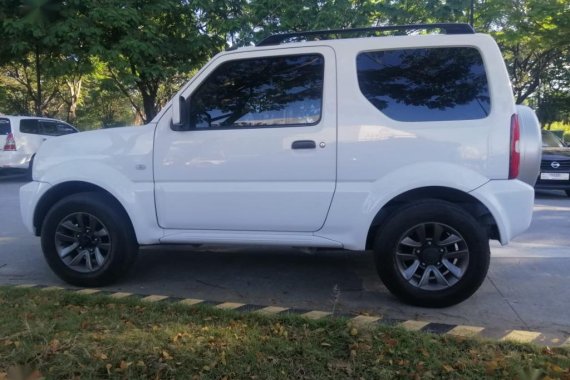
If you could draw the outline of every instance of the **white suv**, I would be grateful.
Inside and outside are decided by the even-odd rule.
[[[75,128],[68,124],[59,120],[39,117],[9,116],[0,115],[0,168],[30,169],[32,159],[43,142],[52,137],[65,135],[78,132]]]
[[[21,188],[21,210],[26,226],[41,238],[44,254],[51,268],[65,281],[82,286],[100,286],[116,280],[129,269],[141,244],[253,244],[357,250],[373,249],[380,277],[394,294],[412,304],[437,307],[461,302],[475,292],[486,276],[490,258],[488,239],[498,239],[503,245],[530,225],[533,206],[534,188],[517,178],[521,161],[519,125],[508,76],[498,45],[489,35],[477,34],[467,25],[414,26],[415,29],[441,28],[445,34],[329,39],[355,30],[312,32],[271,36],[256,46],[219,53],[181,89],[169,104],[146,126],[90,132],[49,141],[41,147],[33,166],[33,182]],[[369,35],[391,29],[411,27],[383,27],[355,31]],[[525,142],[528,147],[540,146],[540,140]]]

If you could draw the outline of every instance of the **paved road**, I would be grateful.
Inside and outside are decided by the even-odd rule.
[[[108,289],[132,292],[258,304],[275,304],[293,307],[345,312],[367,312],[393,318],[417,319],[454,324],[465,324],[506,329],[537,330],[570,336],[570,199],[556,192],[538,194],[535,206],[534,220],[530,230],[507,247],[492,244],[493,257],[488,277],[481,288],[473,297],[459,305],[444,309],[426,309],[407,306],[392,297],[380,282],[375,272],[370,254],[340,251],[311,254],[292,249],[260,248],[234,248],[148,247],[143,249],[132,273],[120,283]],[[18,189],[24,182],[20,177],[0,177],[0,284],[34,283],[49,285],[62,285],[61,281],[50,271],[42,256],[38,238],[31,236],[25,229],[19,217]]]

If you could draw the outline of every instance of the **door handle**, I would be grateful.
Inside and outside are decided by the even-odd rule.
[[[316,142],[311,140],[297,140],[299,141],[294,141],[292,144],[292,149],[316,149]]]

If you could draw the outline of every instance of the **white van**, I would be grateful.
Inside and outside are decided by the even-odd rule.
[[[11,116],[6,116],[0,115],[0,169],[5,168],[24,169],[29,171],[33,157],[43,142],[51,137],[64,135],[79,132],[74,127],[62,121],[53,119],[37,117]]]

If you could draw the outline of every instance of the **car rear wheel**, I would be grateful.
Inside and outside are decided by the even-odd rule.
[[[56,274],[65,281],[73,285],[90,287],[107,285],[114,282],[126,273],[136,258],[138,247],[134,232],[129,219],[116,200],[106,194],[93,192],[70,195],[54,205],[48,213],[43,223],[41,238],[44,255],[49,265]]]
[[[407,205],[395,212],[387,223],[381,226],[375,242],[375,259],[378,272],[386,287],[396,296],[407,303],[427,307],[444,307],[456,304],[471,296],[481,285],[487,274],[490,258],[488,238],[485,229],[468,213],[461,208],[451,203],[438,200],[427,200]]]

